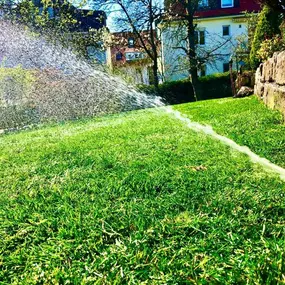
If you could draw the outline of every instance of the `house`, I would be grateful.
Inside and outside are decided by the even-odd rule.
[[[232,58],[234,62],[234,68],[237,68],[244,63],[242,59],[235,56],[238,47],[246,50],[248,35],[248,22],[245,12],[259,13],[260,9],[260,5],[253,0],[200,0],[198,5],[199,7],[195,14],[195,21],[196,26],[195,39],[197,56],[205,60],[200,62],[199,69],[199,75],[202,76],[220,72],[225,72],[229,70],[229,62]],[[186,28],[182,23],[181,19],[175,18],[170,20],[165,20],[160,24],[161,38],[161,71],[164,81],[169,81],[182,79],[189,77],[186,55],[184,50],[187,45],[185,38],[187,38]],[[174,8],[181,12],[182,7],[178,5]]]
[[[67,11],[72,18],[77,22],[70,27],[70,33],[79,33],[87,37],[91,31],[98,30],[106,27],[106,13],[102,11],[98,10],[94,10],[81,7],[75,7],[73,3],[65,2],[58,0],[59,6],[60,7],[54,8],[51,6],[46,8],[51,18],[59,17],[63,10],[65,12]],[[86,44],[86,54],[89,60],[94,60],[100,63],[106,63],[106,51],[102,49],[102,42],[100,42],[95,45]],[[41,13],[43,9],[44,5],[44,0],[33,0],[34,5],[39,8],[39,12]]]
[[[87,35],[92,31],[101,29],[106,27],[106,16],[105,12],[101,11],[97,11],[86,9],[82,9],[76,8],[74,12],[74,16],[77,21],[76,26],[72,30],[73,32],[77,32]],[[103,47],[103,42],[96,42],[96,45],[88,44],[86,47],[86,53],[89,60],[93,60],[99,63],[104,64],[106,63],[106,51]]]
[[[107,66],[113,71],[118,71],[124,74],[129,78],[136,84],[144,84],[149,85],[152,81],[152,62],[147,55],[145,51],[141,46],[140,41],[134,33],[130,32],[119,32],[110,34],[109,43],[107,49]],[[142,32],[142,33],[143,38],[149,34],[146,32]]]

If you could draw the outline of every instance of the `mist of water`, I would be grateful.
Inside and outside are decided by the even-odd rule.
[[[95,66],[76,55],[71,48],[64,47],[59,44],[51,44],[45,40],[45,37],[34,34],[26,27],[0,19],[0,134],[5,129],[22,127],[26,125],[48,121],[59,121],[132,110],[144,108],[163,106],[161,98],[138,92],[119,78],[109,75],[99,66]],[[257,163],[279,174],[281,179],[285,181],[285,170],[266,159],[258,156],[247,147],[239,145],[230,139],[218,134],[209,126],[204,126],[185,117],[179,112],[168,106],[165,110],[179,120],[185,123],[191,129],[198,132],[202,132],[220,141],[231,148],[248,155],[252,162]]]
[[[183,116],[180,112],[175,110],[171,107],[165,107],[165,111],[173,116],[177,119],[185,123],[189,129],[199,132],[203,133],[219,141],[233,149],[239,152],[247,155],[253,163],[256,163],[264,167],[264,168],[274,172],[280,175],[281,180],[285,181],[285,169],[273,163],[266,159],[259,156],[253,152],[246,146],[241,146],[232,140],[215,132],[212,127],[200,124],[196,122],[192,122],[189,118]]]
[[[48,121],[59,121],[132,110],[160,106],[164,105],[159,97],[146,95],[137,91],[122,80],[105,72],[101,66],[92,64],[86,60],[74,53],[71,47],[64,47],[59,44],[52,44],[43,36],[34,33],[22,25],[0,20],[0,129],[15,128],[31,124]]]

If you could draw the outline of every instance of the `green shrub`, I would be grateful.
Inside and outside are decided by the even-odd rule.
[[[282,38],[285,39],[285,20],[284,18],[280,26],[281,34]]]
[[[166,82],[162,84],[159,85],[157,90],[153,85],[138,85],[139,92],[140,91],[150,95],[156,95],[162,97],[167,104],[175,104],[191,102],[195,101],[191,82],[188,80],[180,80],[178,81]]]
[[[35,116],[31,118],[30,114],[35,112],[34,107],[30,101],[30,96],[32,91],[32,87],[35,79],[32,71],[26,70],[19,66],[12,68],[0,67],[0,129],[13,128],[21,127],[25,125],[30,124],[35,122]]]
[[[281,18],[279,13],[270,9],[269,7],[265,6],[264,7],[260,14],[251,48],[250,55],[250,64],[252,68],[252,69],[256,69],[261,62],[260,58],[258,56],[258,52],[260,48],[263,41],[267,39],[271,39],[274,35],[280,34],[280,29],[279,27],[281,23]]]
[[[35,107],[29,104],[25,103],[26,104],[18,105],[10,105],[5,107],[1,106],[0,107],[0,130],[3,129],[14,129],[21,128],[28,125],[37,124],[40,122],[38,112]]]
[[[201,100],[220,98],[223,98],[232,96],[232,93],[230,77],[229,71],[225,73],[219,73],[202,77],[199,78],[199,83],[197,92],[198,94],[198,98]],[[236,77],[235,73],[233,77]]]
[[[274,53],[280,51],[285,50],[285,43],[284,39],[282,39],[280,35],[277,35],[272,38],[273,39],[268,39],[263,42],[258,52],[257,53],[258,58],[262,61],[265,61],[272,57]]]
[[[31,72],[20,67],[20,66],[18,67],[12,68],[0,67],[0,106],[4,104],[17,104],[18,101],[21,101],[27,97],[31,87],[34,80]]]
[[[163,98],[167,104],[177,104],[182,103],[191,102],[195,101],[191,82],[188,80],[181,80],[179,81],[167,82],[160,84],[157,90],[155,90],[154,86],[139,85],[138,88],[139,90],[148,94],[152,94],[157,95]],[[199,78],[197,89],[197,93],[199,100],[204,100],[209,99],[229,97],[232,96],[230,77],[229,72],[224,73],[219,73]]]
[[[160,85],[159,88],[159,95],[165,99],[165,101],[171,104],[177,104],[182,103],[191,102],[195,101],[194,95],[191,82],[188,80],[180,80],[182,81],[164,82],[166,83]]]

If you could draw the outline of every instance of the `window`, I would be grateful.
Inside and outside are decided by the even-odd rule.
[[[205,45],[205,31],[199,31],[200,41],[200,45]]]
[[[128,40],[128,47],[130,48],[134,48],[134,38],[130,37]]]
[[[229,70],[229,63],[224,63],[223,66],[223,72],[228,72]]]
[[[223,26],[223,36],[230,36],[230,26],[229,25],[227,26]]]
[[[123,54],[120,52],[119,51],[116,55],[116,61],[119,61],[123,59]]]
[[[234,7],[234,0],[221,0],[221,7],[224,8],[229,8]]]
[[[198,8],[202,8],[210,6],[209,5],[209,4],[208,0],[199,0],[198,3]]]
[[[90,46],[92,45],[86,47],[87,54],[89,58],[93,58],[96,57],[97,51],[96,47],[94,46]]]
[[[200,31],[195,31],[195,44],[204,45],[205,45],[205,30],[198,30]]]

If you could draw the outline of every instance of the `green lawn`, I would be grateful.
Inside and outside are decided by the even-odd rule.
[[[160,110],[145,110],[96,119],[45,127],[41,129],[0,136],[0,284],[216,284],[280,284],[285,281],[285,185],[276,174],[266,171],[258,165],[251,163],[247,156],[239,153],[203,134],[192,131],[181,122]],[[213,125],[216,131],[252,148],[257,153],[284,167],[285,128],[279,114],[268,110],[253,97],[239,100],[224,99],[174,106],[194,120]]]
[[[260,103],[260,102],[255,96],[237,100],[233,99],[223,99],[208,101],[203,101],[193,104],[186,104],[175,107],[183,113],[188,115],[191,120],[200,122],[211,125],[217,132],[230,138],[239,144],[248,146],[253,151],[259,155],[267,158],[285,168],[285,125],[282,116],[279,112],[275,112],[268,110],[266,106]]]

